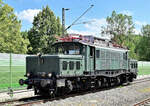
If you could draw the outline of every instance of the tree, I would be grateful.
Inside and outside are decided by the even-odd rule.
[[[111,16],[109,18],[109,15],[106,19],[107,25],[105,28],[103,25],[101,33],[103,35],[109,36],[113,39],[112,40],[116,41],[120,41],[120,40],[124,41],[124,39],[121,39],[124,37],[120,38],[119,36],[124,36],[130,34],[131,34],[135,31],[133,31],[134,29],[134,25],[132,21],[132,16],[129,16],[125,14],[118,14],[114,11],[113,11]],[[120,42],[121,44],[124,42]]]
[[[23,31],[22,30],[21,35],[24,39],[28,39],[28,31]]]
[[[41,52],[42,53],[48,53],[52,52],[52,45],[55,41],[55,35],[61,35],[61,26],[59,18],[56,19],[56,17],[53,12],[52,12],[48,6],[45,7],[47,8],[43,8],[42,11],[37,14],[38,15],[34,17],[33,26],[28,33],[28,37],[30,42],[30,46],[33,48],[32,51],[28,52],[33,54]]]
[[[141,28],[142,37],[137,47],[137,52],[140,58],[138,59],[143,60],[150,61],[150,25],[146,25]]]
[[[21,22],[17,20],[17,18],[15,14],[14,13],[13,8],[9,6],[6,4],[4,4],[1,0],[0,3],[0,52],[3,53],[3,52],[10,53],[10,52],[15,53],[26,53],[27,51],[27,46],[29,42],[28,41],[23,39],[20,32],[21,26]]]
[[[146,37],[150,37],[150,25],[148,24],[144,26],[141,28],[141,31],[142,35]]]
[[[27,45],[27,51],[31,51],[32,49],[33,48],[29,46],[30,44],[28,37],[28,31],[22,31],[21,34],[22,38],[27,42],[26,47]]]
[[[129,54],[130,57],[136,59],[138,58],[136,51],[135,51],[137,44],[139,38],[134,33],[134,25],[132,20],[132,16],[127,16],[129,15],[119,13],[118,15],[114,10],[111,15],[106,18],[107,25],[102,27],[101,34],[105,36],[109,36],[113,42],[114,42],[122,46],[125,46],[129,48],[130,49]]]
[[[60,18],[58,16],[56,20],[57,22],[56,21],[57,25],[57,35],[61,36],[62,32],[62,25],[60,23]]]
[[[141,35],[137,35],[134,34],[125,36],[126,37],[124,42],[124,46],[128,47],[129,51],[130,49],[129,53],[129,57],[135,59],[139,59],[139,54],[138,56],[137,50],[140,48],[137,48],[138,45],[141,39]]]

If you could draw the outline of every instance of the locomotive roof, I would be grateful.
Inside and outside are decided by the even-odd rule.
[[[117,51],[124,52],[130,51],[129,50],[121,48],[112,47],[106,46],[106,47],[93,44],[89,43],[79,42],[82,44],[92,46],[96,48],[101,48],[104,49]]]
[[[134,59],[130,59],[131,62],[138,62],[138,61]]]
[[[105,49],[115,51],[126,52],[130,50],[122,48],[113,47],[105,46],[107,47],[97,45],[93,43],[84,42],[80,41],[76,42],[58,42],[53,45],[58,44],[59,44],[63,43],[61,44],[66,43],[70,43],[79,44],[92,46],[92,47]]]
[[[45,57],[56,58],[76,58],[81,59],[82,57],[82,55],[70,55],[58,54],[60,55],[56,54],[52,54],[54,55],[48,54],[43,54],[45,55],[41,55],[41,57]],[[26,58],[30,57],[31,59],[31,57],[34,58],[40,55],[29,55],[31,56],[27,56]]]

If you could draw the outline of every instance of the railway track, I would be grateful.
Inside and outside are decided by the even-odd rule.
[[[150,77],[145,78],[139,79],[134,80],[131,84],[142,83],[143,82],[150,81]]]
[[[0,102],[0,106],[3,105],[9,105],[14,106],[12,105],[19,106],[29,106],[33,104],[39,104],[49,102],[55,100],[64,99],[70,97],[78,96],[83,95],[90,93],[95,93],[97,92],[111,89],[119,87],[113,86],[115,87],[104,88],[98,89],[94,89],[89,91],[85,91],[81,92],[82,91],[78,92],[73,92],[67,95],[65,95],[53,98],[38,96],[36,96],[28,98],[24,98],[16,100],[7,101],[3,102]],[[138,79],[131,83],[124,84],[126,85],[124,86],[129,86],[135,84],[144,82],[149,81],[150,81],[150,78],[145,78],[141,79]],[[147,100],[146,100],[140,103],[133,105],[136,106],[141,106],[140,104],[144,103],[148,101],[150,102],[150,99],[149,99]]]
[[[138,103],[134,104],[134,106],[150,106],[150,98],[149,98],[147,99],[146,99]]]

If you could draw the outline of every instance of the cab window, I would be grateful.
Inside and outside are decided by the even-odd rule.
[[[72,42],[74,43],[67,42],[63,43],[65,42],[61,43],[59,43],[54,45],[55,47],[55,53],[60,54],[73,55],[77,55],[82,54],[83,48],[82,44],[76,43]]]

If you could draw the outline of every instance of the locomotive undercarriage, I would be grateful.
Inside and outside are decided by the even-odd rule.
[[[24,81],[24,83],[22,80],[22,83],[27,84],[29,89],[33,88],[35,92],[35,95],[45,95],[50,96],[59,95],[63,95],[69,93],[73,91],[79,91],[86,90],[97,89],[107,87],[105,88],[110,87],[120,85],[127,82],[132,82],[135,77],[136,79],[136,75],[133,73],[124,73],[126,74],[121,74],[117,76],[113,77],[103,76],[97,75],[93,75],[75,76],[55,78],[43,78],[36,79],[38,78],[30,78]]]

